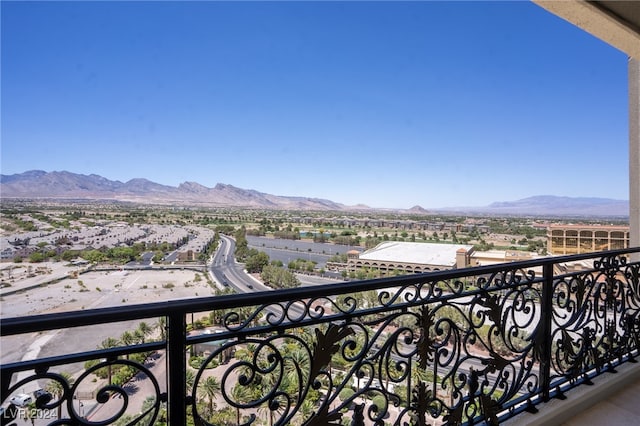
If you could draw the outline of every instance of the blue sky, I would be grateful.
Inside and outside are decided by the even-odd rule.
[[[343,203],[398,208],[421,207],[479,206],[537,195],[587,196],[628,199],[627,55],[528,2],[2,2],[2,91],[1,166],[3,175],[37,169],[100,175],[113,180],[144,178],[173,187],[188,180],[212,187],[218,182],[274,194],[319,197]]]

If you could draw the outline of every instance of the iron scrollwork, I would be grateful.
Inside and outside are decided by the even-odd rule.
[[[174,391],[184,385],[185,393],[173,398],[183,410],[186,404],[195,424],[292,425],[426,425],[436,421],[451,425],[487,423],[496,424],[539,402],[552,391],[562,392],[637,356],[640,346],[640,264],[617,254],[600,257],[590,266],[571,267],[544,260],[537,264],[523,262],[467,271],[453,271],[370,281],[372,289],[356,283],[359,292],[350,293],[345,285],[326,288],[324,294],[306,297],[303,289],[288,301],[272,295],[273,302],[237,300],[238,305],[226,306],[211,299],[209,309],[221,333],[187,337],[181,320],[190,311],[186,305],[173,310],[168,332],[174,338],[157,344],[179,361],[187,362],[185,351],[196,341],[210,344],[206,355],[190,358],[196,370],[168,365]],[[35,373],[8,388],[8,398],[30,383],[56,383],[57,393],[36,399],[36,407],[66,413],[52,425],[151,424],[159,418],[162,404],[166,399],[150,369],[138,363],[112,356],[86,369],[74,383],[49,369],[60,364],[42,363]],[[92,398],[92,406],[111,407],[100,417],[89,418],[77,409],[78,389],[98,371],[111,367],[131,368],[151,383],[155,394],[141,413],[133,411],[128,385],[104,385]],[[553,276],[548,273],[556,265],[558,269]],[[544,265],[543,275],[535,267]]]
[[[32,404],[16,406],[12,401],[2,415],[2,425],[12,425],[17,418],[50,420],[49,426],[75,425],[98,426],[117,424],[125,425],[146,424],[153,424],[157,418],[164,398],[161,394],[158,381],[146,366],[125,359],[101,360],[86,370],[74,380],[71,376],[48,371],[48,366],[38,368],[35,373],[18,381],[8,389],[6,396],[16,395],[24,389],[31,388],[41,389],[32,395],[39,394]],[[134,384],[130,382],[121,385],[105,384],[95,390],[90,398],[79,398],[79,388],[89,381],[94,381],[94,374],[100,370],[112,370],[119,367],[130,368],[136,371],[135,375],[140,381],[149,380],[156,395],[147,395],[147,404],[134,413],[129,413],[130,400],[129,395],[133,390]]]
[[[625,357],[633,358],[639,347],[639,333],[638,320],[640,313],[640,301],[638,289],[638,264],[629,264],[625,256],[607,256],[593,262],[593,269],[572,273],[554,282],[554,303],[552,339],[554,343],[552,361],[555,383],[561,383],[564,377],[572,383],[579,381],[590,382],[591,371],[598,373],[613,369],[616,362],[622,362]]]

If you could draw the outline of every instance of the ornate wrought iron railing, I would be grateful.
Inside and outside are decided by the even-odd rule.
[[[54,330],[75,329],[130,320],[161,318],[157,341],[7,363],[1,366],[1,390],[5,409],[2,424],[10,424],[12,417],[51,415],[50,424],[149,424],[165,422],[172,424],[303,424],[307,425],[368,424],[496,424],[525,410],[536,412],[536,404],[564,395],[565,391],[637,357],[640,341],[640,262],[631,260],[640,252],[640,248],[406,276],[258,293],[203,298],[19,318],[3,318],[0,323],[3,339],[9,336],[29,336]],[[186,332],[188,317],[194,313],[208,313],[214,325],[207,334],[190,335]],[[33,387],[45,390],[35,393],[30,415],[15,396]],[[80,364],[82,372],[73,379],[60,372]]]

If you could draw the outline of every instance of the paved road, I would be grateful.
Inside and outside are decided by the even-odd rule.
[[[272,290],[270,287],[266,286],[246,273],[244,269],[244,264],[237,263],[234,256],[235,246],[235,241],[227,236],[221,235],[221,242],[219,247],[213,258],[211,267],[211,271],[217,281],[224,286],[228,286],[240,293],[245,293],[259,291],[268,291]],[[297,317],[302,316],[304,312],[302,308],[295,306],[290,306],[291,313]],[[281,314],[275,309],[269,309],[277,315]]]
[[[221,235],[220,245],[213,257],[212,263],[210,266],[210,270],[216,281],[225,287],[228,286],[233,288],[240,293],[244,293],[261,290],[265,291],[270,289],[248,275],[244,270],[244,265],[236,262],[234,257],[235,245],[235,241],[229,237]]]
[[[270,287],[266,286],[246,273],[244,269],[244,265],[236,262],[233,255],[235,248],[235,241],[227,236],[221,235],[221,242],[219,247],[213,257],[210,269],[211,273],[217,282],[223,287],[230,287],[241,293],[245,293],[259,291],[269,291],[274,290]],[[324,284],[340,281],[324,278],[299,275],[303,285],[313,285]],[[297,318],[302,317],[304,313],[304,309],[299,306],[293,305],[289,307],[289,313],[291,318]],[[279,316],[280,312],[276,309],[269,309]],[[274,241],[287,242],[284,240],[271,240]]]

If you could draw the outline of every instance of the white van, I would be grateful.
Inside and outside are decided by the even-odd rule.
[[[18,407],[24,407],[31,403],[33,401],[31,396],[27,394],[18,394],[10,399],[10,403],[13,404]]]

